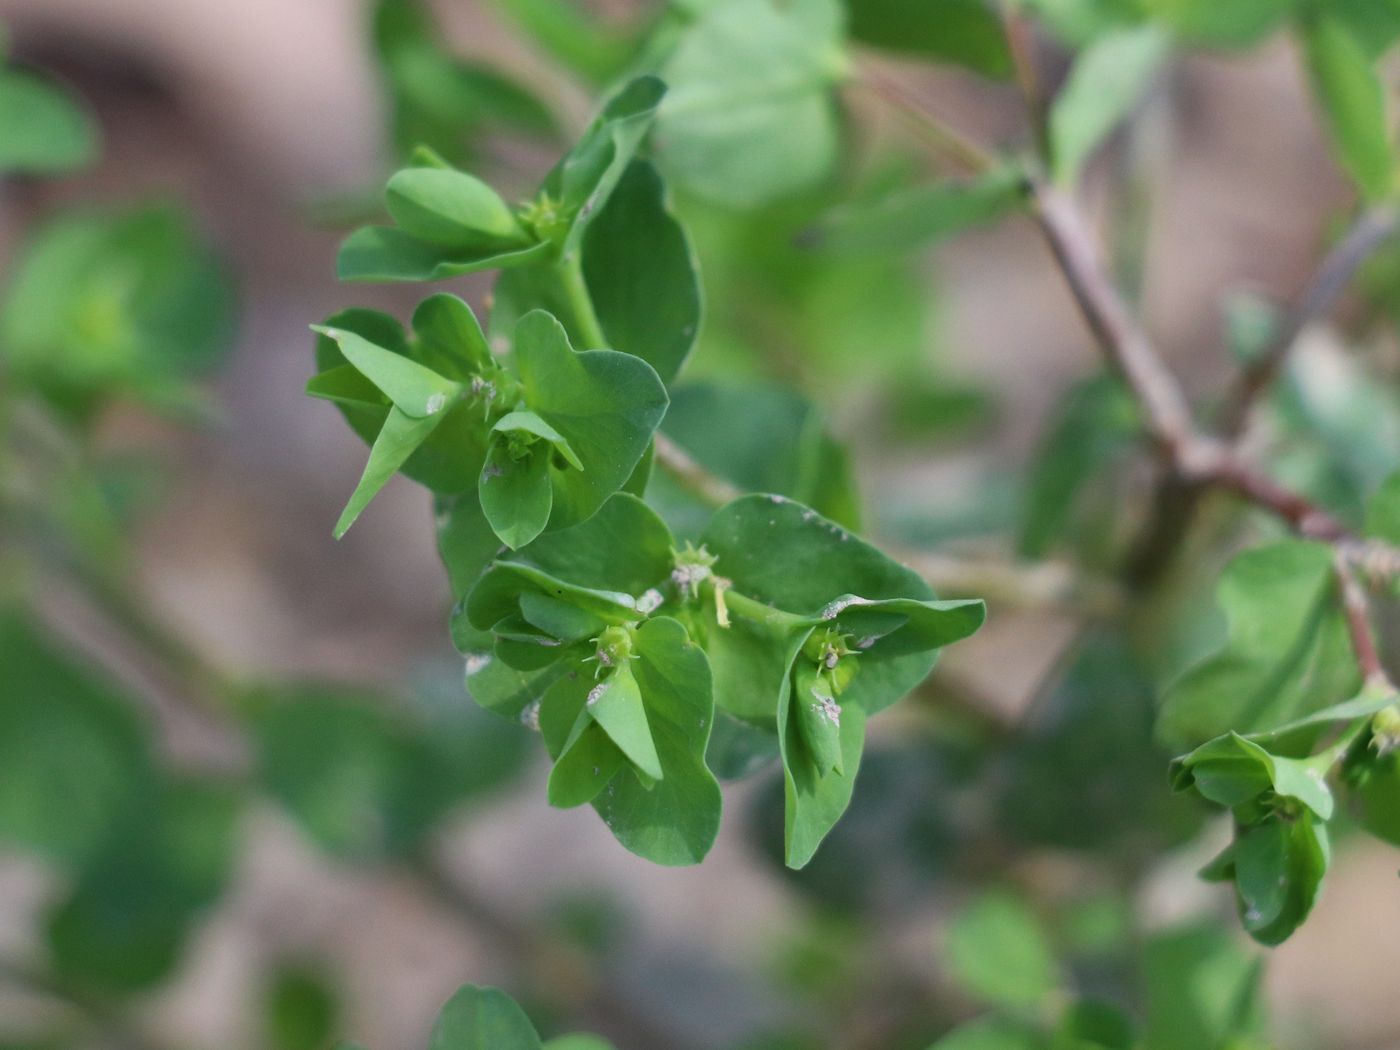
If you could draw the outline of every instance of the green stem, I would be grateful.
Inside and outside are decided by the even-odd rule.
[[[578,349],[599,349],[607,347],[608,342],[596,313],[591,296],[583,276],[580,254],[576,249],[562,256],[555,267],[560,283],[573,314],[579,337],[585,345]]]
[[[724,590],[724,601],[730,613],[751,621],[774,627],[791,628],[811,626],[814,619],[775,608],[726,586]],[[712,578],[707,589],[712,592],[716,586]]]

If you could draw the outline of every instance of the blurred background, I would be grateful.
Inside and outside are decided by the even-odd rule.
[[[1164,761],[1150,741],[1152,683],[1165,667],[1145,666],[1058,597],[1065,546],[1089,545],[1104,508],[1143,488],[1143,470],[1118,461],[1039,557],[1046,595],[992,594],[989,628],[948,654],[922,696],[876,721],[852,812],[803,874],[780,867],[781,791],[771,773],[725,787],[726,821],[714,853],[696,869],[664,870],[625,853],[591,814],[550,810],[534,740],[468,704],[445,622],[452,598],[434,549],[431,499],[397,478],[340,543],[329,534],[366,455],[333,408],[302,393],[313,366],[308,325],[353,302],[407,315],[423,289],[337,284],[334,252],[398,157],[392,69],[375,45],[370,4],[344,0],[0,0],[12,60],[48,71],[88,104],[101,130],[101,162],[73,175],[0,184],[0,262],[11,279],[45,225],[78,211],[111,216],[148,204],[169,220],[170,266],[203,275],[200,332],[195,386],[83,408],[103,511],[48,473],[50,509],[81,538],[54,563],[0,550],[3,589],[34,595],[43,632],[12,623],[0,644],[0,694],[44,678],[60,723],[37,726],[34,701],[0,721],[0,1047],[315,1048],[345,1036],[381,1050],[422,1048],[438,1006],[464,981],[500,984],[526,1003],[543,1032],[586,1026],[633,1048],[917,1047],[1003,993],[950,971],[944,945],[967,907],[993,886],[1028,900],[1062,979],[1112,997],[1125,985],[1125,958],[1159,958],[1146,984],[1247,982],[1259,953],[1234,936],[1226,895],[1194,877],[1227,832],[1166,795]],[[1023,479],[1099,358],[1033,225],[1016,220],[913,255],[793,262],[793,233],[829,205],[821,191],[742,218],[680,195],[698,245],[711,311],[689,377],[758,376],[803,396],[850,454],[869,533],[910,546],[993,562],[1014,556],[1026,513]],[[1210,394],[1228,375],[1231,332],[1303,286],[1351,193],[1326,153],[1291,40],[1274,36],[1250,51],[1181,54],[1088,182],[1096,216],[1121,216],[1124,198],[1102,188],[1125,177],[1142,195],[1129,274],[1152,332],[1193,393]],[[1400,1046],[1396,857],[1374,843],[1342,850],[1315,919],[1269,958],[1266,990],[1280,1047]],[[511,75],[544,103],[538,120],[457,128],[470,168],[522,198],[588,120],[594,91],[561,71],[495,2],[431,3],[444,51]],[[870,55],[860,61],[986,144],[1025,136],[1014,90],[968,72]],[[859,177],[921,165],[906,126],[881,98],[854,85],[841,95],[845,134],[875,158]],[[1335,348],[1388,308],[1382,295],[1360,295],[1310,341],[1302,366],[1339,385]],[[1166,1033],[1177,988],[1154,1000],[1156,1047],[1216,1045]],[[633,25],[645,3],[578,4],[604,27]],[[58,732],[99,734],[52,765],[36,757]],[[122,809],[134,762],[162,785]],[[1039,56],[1049,80],[1064,73],[1066,48],[1044,38]],[[448,285],[479,306],[491,282],[475,276]],[[232,681],[247,701],[237,713],[218,700]],[[131,822],[116,851],[100,841],[118,820]]]

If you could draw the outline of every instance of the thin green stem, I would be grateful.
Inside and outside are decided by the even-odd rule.
[[[577,326],[579,336],[586,345],[579,349],[599,349],[607,347],[608,342],[596,313],[593,302],[582,272],[581,257],[577,250],[563,254],[556,265],[556,271]]]

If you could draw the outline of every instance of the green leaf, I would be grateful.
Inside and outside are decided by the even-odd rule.
[[[22,69],[0,68],[0,170],[0,174],[15,173],[41,175],[64,173],[86,167],[96,160],[99,147],[98,131],[93,120],[72,95],[46,78]]]
[[[521,1008],[505,993],[496,988],[467,985],[462,988],[444,1005],[435,1023],[430,1037],[428,1050],[541,1050],[541,1042],[535,1029]]]
[[[0,315],[0,355],[17,378],[37,384],[53,401],[81,416],[111,394],[133,394],[155,404],[167,403],[178,384],[212,370],[233,342],[235,302],[223,265],[195,233],[191,220],[179,210],[147,207],[119,213],[71,212],[40,230],[18,254]]]
[[[661,865],[699,864],[712,846],[720,824],[721,796],[718,783],[704,761],[714,715],[712,683],[704,652],[688,638],[683,625],[666,617],[650,617],[636,630],[633,668],[664,777],[649,788],[630,775],[615,778],[593,804],[620,843],[630,851]]]
[[[709,382],[676,387],[664,421],[663,430],[703,467],[742,490],[776,493],[802,503],[850,529],[859,527],[860,503],[846,452],[828,432],[823,416],[808,400],[786,388],[759,382]],[[697,538],[709,522],[713,509],[663,474],[655,476],[647,494],[679,536]],[[745,419],[744,427],[716,426],[716,420]]]
[[[1008,78],[1012,71],[1011,57],[997,9],[985,0],[845,0],[852,39],[875,47],[961,65],[985,76],[1000,79]]]
[[[400,229],[419,240],[451,250],[468,252],[497,251],[526,247],[532,239],[520,225],[513,211],[491,187],[471,175],[451,169],[417,167],[400,170],[389,179],[385,193],[388,211]]]
[[[793,698],[791,679],[785,679],[779,694],[776,715],[780,751],[784,772],[785,811],[784,832],[784,859],[789,868],[800,869],[808,863],[825,837],[849,806],[864,745],[865,710],[849,702],[837,712],[839,757],[822,768],[817,757],[804,742],[797,720],[800,698]],[[790,667],[805,636],[799,634],[787,660]]]
[[[592,802],[616,775],[627,767],[628,759],[599,723],[593,721],[581,712],[576,724],[577,730],[565,744],[555,763],[548,780],[547,797],[550,805],[560,808],[571,808]],[[575,691],[577,687],[565,681],[554,688]]]
[[[597,317],[610,348],[635,355],[650,364],[667,385],[675,378],[696,342],[701,318],[701,295],[696,261],[686,232],[670,210],[661,178],[651,164],[635,160],[625,171],[602,210],[589,224],[582,243],[583,276]]]
[[[859,652],[860,668],[842,702],[855,702],[872,714],[894,702],[925,677],[936,659],[936,649],[974,633],[986,615],[982,602],[974,600],[936,601],[922,577],[808,508],[779,496],[753,495],[735,500],[717,512],[702,539],[707,549],[718,558],[714,571],[732,581],[733,591],[803,619],[809,626],[821,623],[841,629],[848,624],[855,644],[870,643]]]
[[[1244,952],[1238,940],[1213,919],[1201,925],[1178,927],[1155,933],[1146,943],[1142,964],[1146,997],[1145,1050],[1183,1050],[1188,1047],[1219,1048],[1256,1045],[1250,1037],[1259,1037],[1259,1046],[1267,1046],[1260,1017],[1262,962],[1255,954]]]
[[[1334,800],[1325,778],[1335,756],[1325,755],[1314,761],[1281,757],[1270,753],[1258,744],[1234,733],[1206,743],[1173,763],[1173,780],[1178,790],[1193,788],[1203,797],[1226,807],[1241,806],[1269,790],[1283,798],[1292,799],[1307,807],[1321,820],[1331,819]]]
[[[1358,675],[1335,591],[1332,549],[1327,545],[1304,541],[1281,541],[1245,552],[1234,559],[1222,574],[1217,597],[1229,623],[1228,642],[1216,653],[1182,674],[1167,690],[1158,723],[1157,738],[1171,747],[1192,747],[1231,731],[1249,733],[1272,729],[1350,697],[1356,692]]]
[[[500,370],[493,356],[481,327],[470,307],[458,297],[447,293],[439,293],[424,299],[414,311],[411,322],[414,338],[413,352],[422,364],[446,376],[463,382],[475,377],[490,377]]]
[[[272,976],[264,993],[265,1037],[270,1050],[322,1050],[329,1045],[338,1027],[339,998],[333,986],[316,970],[298,966],[279,966]]]
[[[1400,546],[1400,471],[1385,480],[1372,496],[1367,507],[1365,523],[1365,532],[1367,536]]]
[[[0,690],[0,841],[68,866],[80,866],[101,847],[118,818],[144,794],[153,773],[148,744],[132,702],[108,677],[71,658],[24,615],[0,609],[0,656],[4,685]]]
[[[1086,161],[1105,138],[1134,107],[1166,57],[1169,43],[1159,28],[1149,25],[1110,31],[1094,41],[1077,56],[1066,83],[1054,101],[1048,118],[1053,177],[1062,186],[1074,183]]]
[[[666,83],[654,76],[640,76],[631,80],[611,96],[574,148],[552,169],[542,185],[542,200],[547,199],[559,211],[553,218],[552,240],[566,256],[575,250],[590,220],[602,210],[652,125],[667,89]]]
[[[353,331],[325,326],[312,326],[312,330],[333,340],[343,356],[393,402],[402,415],[418,420],[436,416],[463,394],[461,385],[439,375],[402,354],[377,346]]]
[[[1080,1000],[1070,1005],[1059,1022],[1053,1035],[1050,1050],[1135,1050],[1134,1027],[1130,1018],[1115,1006],[1091,1000]]]
[[[393,406],[389,411],[372,448],[362,476],[334,528],[333,535],[337,540],[346,533],[373,498],[435,430],[444,417],[440,414],[417,419],[406,415],[398,408]]]
[[[337,275],[341,280],[380,282],[409,281],[425,282],[443,280],[476,272],[524,265],[547,257],[552,251],[550,244],[540,243],[502,249],[496,247],[471,250],[448,248],[422,241],[395,227],[369,226],[355,231],[342,243],[337,259]]]
[[[835,162],[838,136],[833,87],[845,74],[846,61],[842,51],[842,13],[838,0],[796,0],[782,5],[769,0],[715,0],[700,12],[661,71],[671,90],[657,117],[655,144],[658,159],[671,181],[705,198],[730,207],[751,208],[808,187],[824,178]]]
[[[664,523],[645,503],[629,494],[614,495],[591,519],[568,529],[544,533],[532,543],[498,560],[480,579],[454,617],[454,634],[460,621],[484,631],[521,609],[522,595],[533,592],[555,596],[602,617],[610,624],[638,620],[641,597],[670,578],[672,538]]]
[[[415,696],[414,706],[395,712],[378,697],[342,686],[308,683],[258,691],[250,700],[260,784],[284,806],[310,840],[334,856],[362,860],[406,855],[419,847],[436,822],[461,800],[496,787],[520,768],[526,739],[520,730],[461,705],[455,682],[438,700],[429,692]]]
[[[653,780],[663,780],[664,775],[652,736],[640,688],[629,666],[625,664],[613,670],[600,685],[591,689],[586,704],[586,712],[604,731],[631,763]]]
[[[549,527],[556,530],[587,520],[626,483],[649,446],[650,440],[669,403],[665,387],[649,364],[628,354],[605,350],[574,352],[560,323],[544,311],[534,311],[522,318],[516,327],[515,354],[525,405],[559,433],[576,454],[580,467],[548,465],[555,499]]]
[[[1383,87],[1361,43],[1335,18],[1322,15],[1305,19],[1300,28],[1313,89],[1335,147],[1339,163],[1351,175],[1366,198],[1374,201],[1389,197],[1395,189],[1395,160]]]
[[[1030,469],[1018,547],[1024,559],[1044,558],[1053,544],[1068,533],[1092,547],[1099,538],[1098,530],[1072,527],[1081,492],[1103,470],[1135,446],[1141,433],[1139,415],[1134,402],[1117,377],[1102,376],[1073,385],[1057,405],[1055,417],[1040,445]]]
[[[984,895],[954,918],[946,934],[945,949],[949,971],[970,993],[992,1004],[1011,1007],[1029,1007],[1042,1002],[1056,990],[1059,980],[1053,953],[1037,918],[1020,899],[1002,891],[993,891]]]
[[[243,798],[233,787],[214,782],[189,780],[155,784],[150,794],[109,828],[103,847],[89,862],[67,893],[57,900],[46,916],[45,935],[53,969],[58,979],[109,997],[144,990],[167,978],[177,967],[196,918],[218,898],[229,880],[237,852],[236,832]]]
[[[1296,0],[1232,0],[1228,3],[1219,3],[1214,0],[1149,0],[1146,6],[1151,16],[1166,25],[1176,34],[1192,44],[1233,49],[1243,49],[1255,46],[1280,26],[1296,5]]]
[[[1316,899],[1331,856],[1326,825],[1307,814],[1293,820],[1273,814],[1259,823],[1238,829],[1234,843],[1207,871],[1213,877],[1234,879],[1240,919],[1246,931],[1257,941],[1270,946],[1282,943],[1304,922]]]
[[[536,445],[518,456],[512,453],[508,437],[498,436],[490,447],[480,476],[479,499],[486,521],[496,536],[510,548],[517,549],[529,543],[546,528],[553,506],[553,489],[550,479],[550,455],[548,445]]]
[[[565,438],[533,412],[517,411],[509,413],[496,422],[492,429],[494,433],[504,435],[512,434],[539,438],[551,444],[563,459],[576,469],[583,470],[583,465]]]
[[[854,255],[885,255],[925,248],[974,228],[996,222],[1024,206],[1024,174],[1018,167],[1004,166],[971,180],[942,182],[898,190],[886,197],[839,206],[812,231],[810,243],[821,250]]]

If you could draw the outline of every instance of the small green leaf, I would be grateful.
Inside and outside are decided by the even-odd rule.
[[[1326,825],[1307,814],[1294,820],[1274,815],[1254,825],[1240,829],[1226,857],[1216,864],[1219,875],[1234,879],[1240,917],[1245,930],[1260,943],[1273,946],[1283,942],[1302,924],[1316,900],[1331,856]]]
[[[577,467],[548,466],[555,494],[550,529],[563,528],[587,520],[625,484],[645,452],[669,402],[664,386],[649,364],[631,355],[605,350],[573,352],[564,329],[555,318],[542,311],[534,311],[521,319],[516,328],[515,354],[525,405],[561,435],[576,454]]]
[[[427,1050],[541,1050],[541,1042],[535,1029],[521,1008],[505,993],[496,988],[467,985],[458,991],[443,1007],[434,1025]]]
[[[401,354],[373,344],[353,331],[324,326],[312,326],[313,330],[333,340],[345,358],[388,397],[402,414],[415,419],[423,419],[438,415],[463,393],[461,385],[439,375]]]
[[[720,787],[704,760],[715,711],[710,673],[704,652],[688,638],[685,629],[676,620],[652,616],[636,630],[632,669],[640,690],[664,778],[647,787],[630,775],[615,779],[594,802],[599,813],[625,848],[660,865],[699,864],[712,846],[719,827],[721,807]]]
[[[572,808],[594,801],[615,775],[626,767],[628,759],[600,724],[587,717],[585,712],[578,720],[576,731],[565,745],[550,773],[547,790],[549,804],[559,808]],[[575,689],[571,682],[556,688]]]
[[[553,488],[551,484],[549,446],[537,444],[518,455],[512,451],[510,439],[504,435],[496,437],[490,447],[480,476],[479,497],[486,520],[497,537],[511,549],[518,549],[536,538],[546,528],[553,506]]]
[[[1306,19],[1300,28],[1313,87],[1343,168],[1353,177],[1365,197],[1374,201],[1389,197],[1395,189],[1395,159],[1383,87],[1361,43],[1334,17],[1323,15]]]
[[[385,192],[388,211],[401,230],[419,240],[448,249],[464,251],[489,251],[525,247],[532,240],[518,222],[513,211],[489,185],[466,173],[450,169],[416,167],[400,170],[389,179]]]
[[[552,251],[550,244],[540,243],[504,249],[494,248],[472,250],[450,249],[422,241],[395,227],[369,226],[355,231],[342,243],[337,259],[337,275],[341,280],[380,282],[411,281],[423,282],[443,280],[476,272],[524,265],[547,257]]]
[[[44,175],[70,172],[90,165],[97,157],[99,145],[97,126],[84,108],[66,91],[46,78],[22,69],[4,68],[0,70],[0,174],[14,173]]]
[[[1011,57],[998,11],[986,0],[845,0],[852,39],[879,48],[960,65],[986,76],[999,79],[1007,78],[1012,72]]]
[[[573,149],[565,155],[545,179],[542,188],[542,199],[559,211],[553,216],[551,239],[565,256],[575,250],[590,220],[602,210],[652,125],[667,88],[666,83],[654,76],[640,76],[629,81],[610,97]]]
[[[1107,31],[1076,57],[1069,77],[1050,109],[1049,124],[1053,175],[1058,184],[1067,185],[1074,183],[1087,159],[1135,105],[1168,54],[1168,40],[1159,28],[1150,25]]]
[[[455,295],[440,293],[424,299],[414,311],[411,322],[417,353],[422,362],[435,370],[460,381],[494,373],[498,367],[480,325],[470,307]]]
[[[653,780],[663,780],[664,775],[652,736],[639,686],[629,666],[625,663],[610,672],[602,683],[590,690],[586,703],[586,711],[634,765]]]
[[[333,530],[335,538],[341,538],[375,496],[400,468],[414,451],[426,441],[443,419],[443,415],[434,415],[423,418],[413,418],[405,414],[397,407],[391,407],[374,444],[362,476]]]
[[[567,462],[576,469],[583,470],[583,465],[565,438],[535,413],[526,411],[513,411],[502,417],[492,428],[495,433],[504,434],[531,435],[549,442]]]
[[[1325,778],[1335,756],[1325,755],[1314,761],[1281,757],[1270,753],[1258,744],[1234,732],[1204,745],[1173,763],[1173,778],[1178,790],[1192,788],[1211,801],[1227,807],[1241,806],[1269,790],[1281,798],[1292,799],[1307,807],[1321,820],[1329,820],[1333,811],[1333,798]]]

